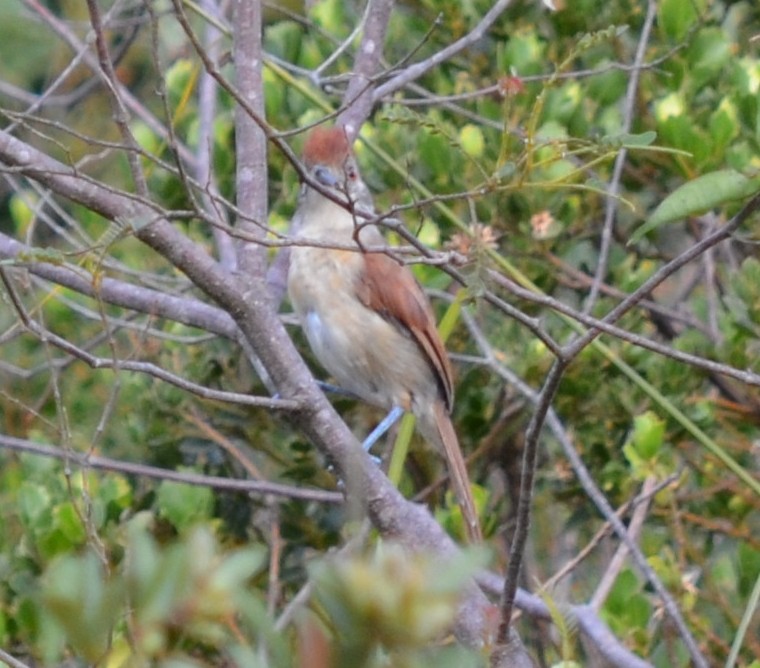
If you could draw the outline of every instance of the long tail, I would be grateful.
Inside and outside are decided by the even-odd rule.
[[[446,409],[442,402],[436,402],[431,416],[419,416],[420,420],[419,426],[425,438],[443,450],[447,463],[452,486],[461,509],[468,539],[470,543],[480,543],[483,539],[476,507],[471,490],[469,477],[466,466],[453,425]]]

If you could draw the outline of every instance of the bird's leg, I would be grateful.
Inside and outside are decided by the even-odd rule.
[[[356,395],[350,391],[336,385],[322,381],[317,380],[317,385],[325,392],[347,396],[356,398]]]
[[[394,407],[388,414],[363,441],[362,446],[365,452],[369,452],[371,448],[398,420],[403,415],[404,410],[399,407]],[[322,381],[317,380],[317,385],[325,392],[332,393],[356,398],[356,395],[350,391],[338,386]],[[380,458],[372,455],[372,459],[379,463],[381,462]]]
[[[404,411],[401,407],[394,406],[386,416],[365,439],[362,444],[363,449],[368,452],[371,448],[400,418],[403,415]]]

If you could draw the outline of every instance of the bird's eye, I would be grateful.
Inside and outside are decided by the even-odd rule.
[[[346,167],[345,172],[348,180],[353,181],[357,180],[358,174],[355,166],[349,164]]]

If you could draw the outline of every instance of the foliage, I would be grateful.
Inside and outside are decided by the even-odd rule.
[[[361,536],[354,505],[231,493],[112,471],[80,470],[72,453],[98,454],[184,472],[275,481],[299,487],[338,489],[328,460],[299,434],[289,413],[235,402],[231,395],[270,395],[270,387],[217,317],[209,327],[166,315],[157,302],[141,309],[105,296],[109,280],[181,299],[208,300],[191,280],[136,238],[151,219],[110,220],[80,204],[59,199],[9,166],[3,173],[0,237],[4,283],[0,313],[0,445],[55,443],[64,453],[63,462],[0,449],[0,648],[30,663],[110,666],[297,665],[481,665],[483,657],[441,640],[480,554],[439,564],[440,555],[403,555],[395,544],[372,534],[358,553],[346,539]],[[471,467],[494,570],[507,562],[524,434],[557,351],[590,325],[578,315],[601,318],[675,258],[723,226],[758,190],[760,161],[760,74],[754,2],[661,0],[652,27],[642,3],[583,1],[514,4],[475,42],[377,103],[355,149],[379,210],[393,209],[415,236],[447,258],[464,286],[432,263],[414,264],[415,274],[434,291],[458,370],[455,424]],[[622,644],[656,666],[686,666],[691,661],[657,594],[632,560],[609,572],[619,541],[608,534],[566,446],[570,445],[608,501],[628,522],[643,504],[647,516],[635,538],[651,568],[670,593],[710,665],[749,665],[760,653],[757,593],[760,571],[760,495],[758,491],[760,283],[757,215],[647,293],[616,325],[631,336],[606,333],[569,360],[552,405],[559,432],[549,422],[543,431],[524,587],[541,591],[560,638],[529,619],[517,627],[541,665],[586,665],[590,655],[575,624],[562,621],[564,605],[589,601],[606,573],[612,580],[599,614]],[[135,145],[125,148],[104,86],[91,84],[95,51],[86,51],[89,17],[82,2],[50,3],[56,14],[31,2],[0,4],[0,71],[3,129],[112,189],[136,193],[130,157],[141,163],[146,198],[185,235],[219,257],[219,227],[236,217],[236,101],[220,87],[211,121],[199,89],[210,79],[170,4],[104,5],[118,81],[136,102],[125,121]],[[266,9],[264,26],[266,118],[279,131],[304,128],[338,107],[360,43],[350,32],[363,16],[362,2],[323,0]],[[494,3],[411,0],[395,7],[389,23],[384,81],[412,62],[422,62],[471,32]],[[414,444],[397,485],[408,499],[421,491],[442,527],[461,540],[459,509],[436,484],[443,470],[438,456]],[[285,155],[269,144],[269,258],[273,260],[295,207],[298,176]],[[211,3],[186,4],[191,23],[222,75],[235,81],[230,58],[232,16],[216,16]],[[348,396],[332,402],[357,435],[367,433],[380,416]],[[26,269],[68,266],[87,276],[88,291],[46,281]],[[218,402],[124,363],[144,362],[227,397]],[[59,26],[64,25],[87,58],[73,57]],[[28,246],[20,255],[8,252],[11,237]],[[503,301],[526,316],[519,321],[504,312]],[[82,362],[83,351],[100,359],[95,369]],[[646,347],[648,340],[669,347],[671,354]],[[290,331],[309,362],[302,336]],[[287,139],[297,153],[303,134]],[[197,166],[208,151],[209,173]],[[553,578],[570,561],[570,576]],[[394,244],[410,240],[391,230]],[[347,554],[324,556],[339,545]]]

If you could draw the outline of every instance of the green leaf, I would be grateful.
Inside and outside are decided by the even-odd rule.
[[[310,5],[309,14],[316,24],[321,27],[328,33],[336,35],[344,35],[348,33],[348,27],[350,20],[346,13],[346,8],[341,0],[323,0],[319,2]]]
[[[513,71],[522,76],[537,73],[542,69],[546,45],[534,33],[528,32],[523,34],[519,33],[511,35],[504,52],[503,70],[507,72]]]
[[[86,531],[82,521],[78,514],[74,505],[71,501],[67,501],[56,507],[53,513],[54,519],[54,523],[57,527],[70,542],[75,545],[83,543],[86,538]]]
[[[36,215],[30,205],[36,198],[29,193],[24,192],[15,194],[9,199],[8,208],[12,219],[20,236],[25,235],[29,225],[34,221]]]
[[[229,554],[210,577],[210,586],[217,590],[226,590],[230,597],[235,590],[243,584],[266,564],[266,553],[260,545],[255,548],[242,549]]]
[[[680,0],[663,0],[659,3],[658,12],[658,24],[668,37],[676,41],[680,41],[685,37],[686,33],[696,20],[698,15],[695,7],[691,2]]]
[[[472,124],[466,124],[460,131],[459,136],[459,140],[464,151],[472,158],[478,158],[482,157],[485,147],[485,140],[482,132],[479,127]]]
[[[623,133],[615,135],[607,135],[602,138],[600,144],[607,145],[625,147],[641,147],[650,145],[657,139],[657,133],[654,131],[649,131],[637,134]]]
[[[707,28],[698,32],[694,42],[690,45],[687,56],[690,72],[693,78],[693,85],[700,86],[716,77],[725,76],[725,68],[732,55],[733,45],[723,30],[719,28]]]
[[[158,154],[162,147],[162,141],[147,124],[141,121],[137,121],[132,124],[130,129],[135,140],[142,150],[151,154]]]
[[[632,436],[632,441],[639,455],[645,459],[652,459],[659,452],[664,440],[665,426],[665,422],[659,418],[650,410],[634,419],[634,428]]]
[[[588,81],[588,85],[585,92],[586,96],[602,105],[611,105],[625,94],[628,79],[625,72],[613,69],[591,77]],[[604,60],[596,64],[597,68],[601,70],[610,65],[610,61]]]
[[[517,171],[517,167],[515,163],[511,161],[507,161],[497,169],[493,176],[496,179],[506,181],[512,178]]]
[[[747,197],[757,191],[760,186],[760,179],[750,179],[735,170],[726,169],[708,173],[686,183],[678,188],[663,200],[653,213],[647,222],[636,230],[629,241],[629,245],[637,242],[646,234],[664,224],[706,211],[718,206]]]
[[[116,621],[119,609],[123,603],[123,591],[119,584],[107,582],[102,564],[94,553],[88,552],[81,556],[68,555],[56,561],[46,572],[43,593],[44,608],[64,631],[69,643],[90,662],[98,661],[107,649],[112,628]]]
[[[605,607],[620,613],[624,611],[628,602],[632,596],[636,595],[640,589],[640,586],[637,578],[629,569],[625,569],[618,576],[605,604]]]
[[[737,569],[739,578],[738,587],[743,596],[749,596],[755,582],[760,576],[760,552],[747,544],[741,543],[737,552]]]
[[[298,56],[304,39],[303,30],[296,22],[284,20],[267,27],[265,34],[267,52],[279,58],[293,63],[298,62]],[[283,85],[279,85],[280,89],[284,89]]]
[[[737,109],[734,103],[728,98],[724,98],[716,110],[710,117],[709,124],[710,133],[715,143],[719,146],[724,146],[737,137],[740,130],[740,126]]]
[[[165,77],[167,90],[173,100],[180,101],[185,93],[186,87],[191,84],[194,76],[194,68],[196,67],[191,59],[179,58],[173,62],[167,71]]]
[[[45,517],[50,510],[51,500],[48,490],[42,485],[37,485],[30,482],[25,482],[18,492],[18,506],[21,512],[22,517],[29,526],[36,530],[39,528],[40,520]],[[45,522],[46,525],[50,522]]]
[[[208,518],[213,507],[213,494],[210,489],[203,487],[198,487],[171,481],[163,481],[159,488],[157,498],[160,515],[166,518],[180,531],[188,528],[199,521]]]

